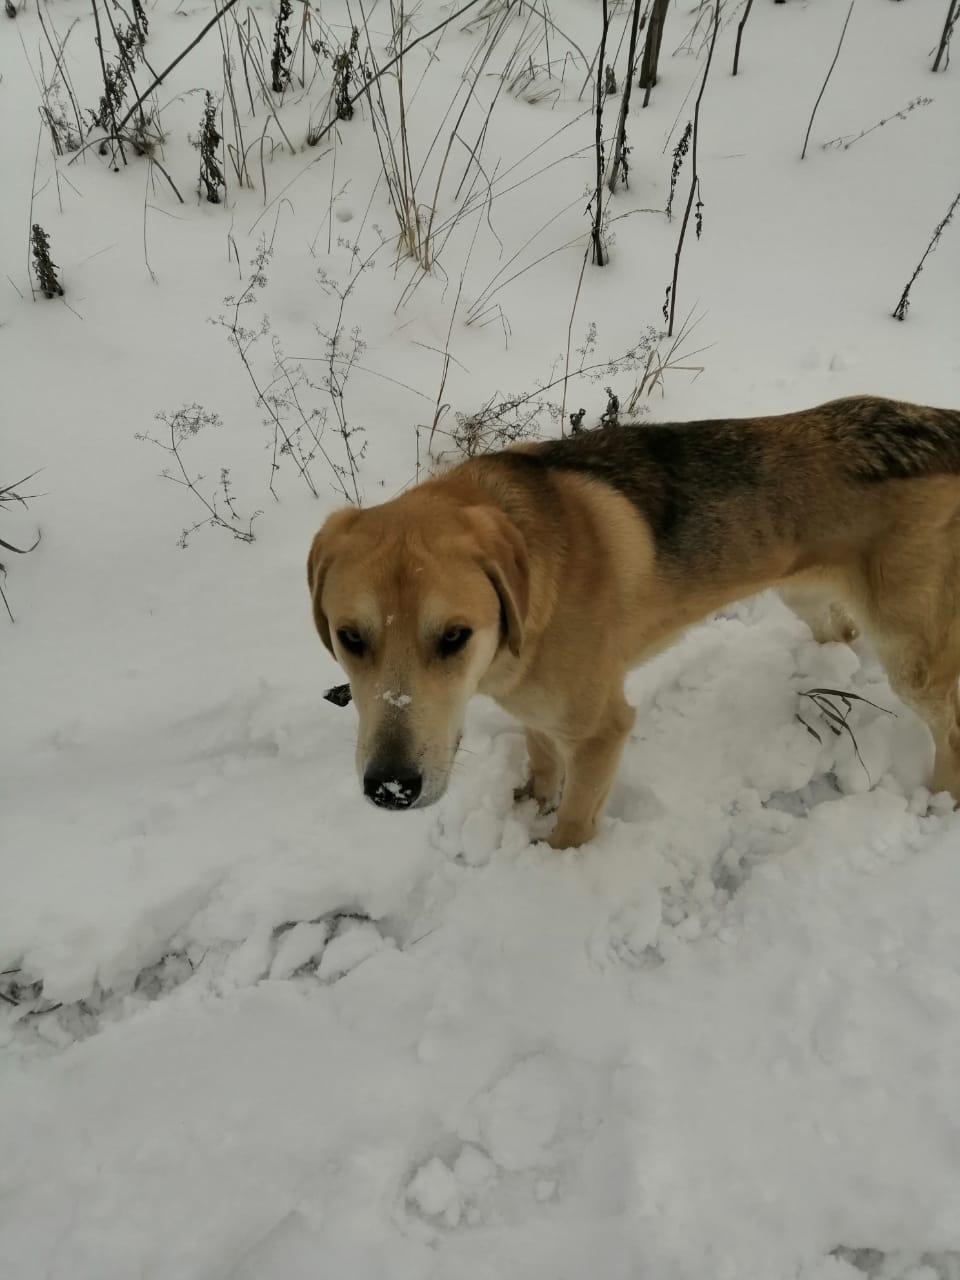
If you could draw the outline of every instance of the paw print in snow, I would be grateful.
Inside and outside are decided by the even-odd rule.
[[[482,1201],[497,1181],[498,1171],[493,1161],[477,1147],[467,1144],[462,1147],[451,1167],[436,1155],[417,1169],[407,1186],[405,1194],[406,1202],[426,1220],[452,1228],[458,1226],[464,1218],[469,1225],[477,1225],[483,1220]]]
[[[581,1112],[575,1082],[568,1077],[561,1064],[545,1054],[536,1054],[523,1060],[474,1102],[459,1129],[459,1137],[482,1143],[495,1163],[509,1173],[554,1167],[562,1158],[565,1136],[581,1128]]]
[[[427,1219],[440,1220],[449,1227],[457,1226],[461,1217],[462,1207],[459,1187],[453,1171],[436,1155],[419,1168],[407,1187],[406,1198]]]
[[[612,916],[605,925],[594,932],[587,945],[588,954],[592,963],[599,968],[606,968],[613,964],[621,964],[632,969],[644,969],[658,967],[664,960],[658,944],[662,921],[660,894],[652,893],[641,902],[623,907]]]

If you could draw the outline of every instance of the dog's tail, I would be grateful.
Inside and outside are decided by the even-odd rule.
[[[822,407],[828,421],[831,442],[838,446],[840,462],[850,479],[863,483],[960,473],[960,411],[922,406],[875,397],[855,397],[835,401]]]

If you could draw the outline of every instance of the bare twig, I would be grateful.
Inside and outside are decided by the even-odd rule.
[[[747,0],[744,12],[737,29],[734,57],[732,71],[734,77],[738,74],[741,43],[744,28],[751,11],[753,0]]]
[[[433,440],[440,421],[450,407],[443,400],[449,368],[452,360],[450,349],[453,330],[459,307],[464,283],[482,220],[482,209],[478,215],[470,246],[462,267],[455,299],[448,326],[443,356],[443,364],[434,409],[434,414],[428,440],[428,453],[432,453]]]
[[[949,63],[949,45],[954,28],[960,16],[960,0],[949,0],[947,15],[932,69],[935,72],[939,71],[942,59],[945,71]]]
[[[628,157],[630,149],[628,145],[626,129],[634,77],[636,73],[636,54],[638,35],[643,26],[641,19],[641,11],[643,0],[634,0],[631,22],[627,62],[627,67],[625,75],[612,164],[609,180],[610,191],[615,192],[620,174],[627,186],[629,168]]]
[[[664,25],[670,0],[653,0],[644,48],[639,85],[645,92],[642,106],[646,107],[649,103],[651,91],[657,80],[657,72]]]
[[[681,324],[678,332],[671,342],[665,354],[661,354],[661,341],[659,337],[651,344],[641,377],[627,399],[624,410],[627,417],[634,417],[639,412],[644,395],[651,396],[656,388],[660,390],[661,396],[665,396],[665,375],[670,372],[690,372],[695,382],[705,367],[689,363],[694,357],[711,348],[713,343],[688,351],[681,350],[702,317],[692,319],[693,313],[691,309]]]
[[[857,142],[896,119],[905,120],[909,113],[918,108],[933,104],[934,99],[921,96],[911,100],[902,108],[888,117],[882,118],[873,125],[863,130],[857,135],[842,135],[820,145],[824,151],[829,148],[848,150]]]
[[[910,291],[917,278],[923,269],[926,259],[936,247],[944,230],[951,220],[960,202],[960,192],[958,192],[944,217],[934,230],[927,247],[910,279],[904,289],[892,316],[900,321],[905,320],[910,303]]]
[[[851,0],[835,53],[813,108],[808,124],[801,155],[801,160],[805,158],[806,153],[813,122],[831,75],[838,60],[842,45],[854,6],[854,0]]]
[[[36,301],[36,291],[33,285],[31,271],[31,260],[32,256],[34,219],[33,214],[35,197],[37,193],[36,186],[36,181],[39,158],[40,145],[42,136],[42,124],[38,130],[31,186],[31,193],[29,209],[26,262],[27,268],[27,278],[30,283],[32,298]]]
[[[587,258],[586,251],[584,254],[568,325],[567,343],[566,347],[560,422],[562,434],[566,434],[566,406],[569,377],[570,355],[573,323],[584,276]]]
[[[720,0],[714,0],[714,16],[712,34],[699,92],[695,103],[691,147],[691,181],[676,250],[672,280],[668,291],[669,299],[664,308],[665,313],[669,311],[668,328],[668,336],[673,337],[676,302],[677,284],[681,254],[690,215],[699,186],[699,178],[697,168],[697,147],[698,143],[700,110],[719,30]]]
[[[69,26],[65,35],[62,40],[58,40],[58,47],[54,46],[53,41],[48,31],[46,21],[44,17],[42,6],[38,6],[37,13],[43,33],[54,60],[55,69],[59,75],[67,93],[77,126],[77,138],[82,138],[84,130],[78,101],[66,68],[64,55],[65,47],[74,28],[79,20],[75,19]]]
[[[136,434],[135,439],[151,443],[174,458],[180,475],[174,475],[166,466],[161,474],[163,478],[188,490],[208,513],[206,517],[182,531],[179,544],[183,549],[187,546],[190,535],[206,525],[222,528],[239,541],[250,543],[254,542],[253,524],[261,513],[257,511],[245,521],[240,518],[234,506],[229,473],[226,468],[221,469],[220,484],[227,514],[223,514],[217,506],[216,489],[209,500],[199,489],[196,482],[203,477],[191,477],[185,465],[181,452],[181,445],[205,427],[220,425],[219,415],[207,413],[199,404],[191,404],[171,413],[161,412],[154,416],[168,427],[169,444],[147,432]]]
[[[595,111],[595,148],[596,180],[593,201],[591,240],[592,240],[592,260],[595,265],[602,266],[606,265],[607,257],[602,235],[604,153],[602,133],[603,106],[605,95],[605,63],[606,46],[610,22],[608,0],[602,0],[602,28],[597,65]]]
[[[96,29],[96,40],[101,67],[104,89],[104,101],[109,111],[114,144],[119,150],[124,166],[127,162],[119,127],[117,123],[112,91],[105,60],[99,14],[96,0],[91,0]],[[131,109],[124,122],[134,113]]]
[[[157,76],[144,93],[137,98],[119,124],[119,129],[124,128],[135,112],[150,95],[166,78],[170,73],[200,42],[210,29],[216,25],[234,5],[238,0],[225,0],[224,4],[206,24],[197,35],[165,69]]]
[[[277,459],[280,454],[289,455],[314,498],[319,495],[309,469],[310,458],[305,456],[287,430],[275,396],[270,393],[270,387],[263,388],[252,365],[250,350],[269,328],[265,316],[257,329],[244,326],[241,317],[241,309],[254,303],[258,291],[267,284],[266,268],[273,251],[273,244],[263,237],[252,262],[253,269],[242,293],[224,300],[232,309],[232,315],[218,317],[217,323],[226,330],[230,342],[236,351],[253,388],[257,402],[266,413],[273,432],[273,451],[269,487],[272,496],[279,501],[274,485],[274,479],[279,466]]]
[[[353,106],[362,96],[369,94],[369,90],[389,71],[400,62],[415,47],[454,21],[464,13],[474,7],[481,0],[468,0],[465,4],[424,33],[405,45],[402,52],[377,69],[374,75],[347,100]],[[315,146],[339,122],[335,117],[312,138]],[[235,0],[228,0],[233,4]]]

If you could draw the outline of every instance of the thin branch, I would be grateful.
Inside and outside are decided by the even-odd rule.
[[[96,29],[96,39],[101,67],[104,89],[104,100],[108,108],[113,129],[113,137],[116,145],[119,149],[124,166],[127,162],[119,129],[117,124],[112,91],[106,68],[99,14],[96,0],[91,0]],[[126,118],[128,120],[132,110]]]
[[[454,21],[464,13],[475,6],[481,0],[466,0],[468,1],[448,17],[444,19],[429,30],[403,47],[403,51],[383,65],[358,91],[351,95],[348,101],[352,105],[369,92],[372,87],[405,56],[415,47]],[[314,145],[323,139],[326,135],[339,122],[335,117],[316,135]]]
[[[143,94],[138,97],[120,122],[119,129],[124,128],[134,113],[157,87],[163,82],[170,73],[200,42],[203,38],[225,15],[238,0],[226,0],[224,6],[219,10],[215,14],[192,41],[182,51],[154,80]]]
[[[626,73],[623,88],[612,166],[608,183],[611,193],[615,192],[619,176],[622,172],[624,184],[628,185],[629,164],[627,159],[630,149],[628,145],[626,128],[634,76],[636,72],[636,52],[638,35],[643,26],[640,15],[643,0],[635,0],[632,14]]]
[[[604,97],[605,63],[606,46],[610,22],[608,0],[602,0],[602,29],[597,66],[595,119],[595,145],[596,179],[594,196],[595,206],[593,213],[592,232],[592,260],[595,265],[602,266],[606,265],[606,257],[602,234],[604,153],[602,134],[602,121]]]
[[[645,91],[642,107],[648,106],[652,89],[656,82],[660,49],[669,0],[653,0],[644,48],[639,84]]]
[[[831,75],[837,62],[847,28],[854,6],[854,0],[851,1],[841,33],[837,48],[820,91],[813,108],[807,128],[800,160],[805,158],[806,153],[813,122]]]
[[[697,156],[700,110],[719,30],[720,0],[715,0],[713,29],[706,62],[699,92],[695,104],[691,148],[691,182],[676,250],[672,282],[670,287],[668,337],[673,336],[680,258],[695,194],[699,186],[699,179],[697,169]]]
[[[560,425],[562,435],[566,435],[566,407],[569,378],[570,354],[572,338],[572,331],[576,309],[579,299],[586,266],[587,254],[585,250],[582,263],[568,325],[568,329],[563,382]]]
[[[737,29],[732,74],[735,77],[738,73],[741,43],[744,28],[751,11],[753,0],[747,0],[745,10]]]
[[[934,231],[926,249],[909,281],[904,289],[892,316],[900,321],[905,320],[910,303],[910,290],[923,268],[927,258],[936,247],[945,228],[951,220],[960,202],[960,192],[958,192],[946,214]]]
[[[945,58],[944,65],[944,71],[949,64],[949,45],[955,24],[960,16],[960,0],[949,0],[948,12],[937,52],[932,69],[935,72],[939,71],[941,60]]]

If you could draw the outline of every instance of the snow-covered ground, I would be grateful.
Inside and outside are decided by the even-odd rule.
[[[598,0],[536,1],[536,7],[479,4],[405,57],[410,159],[441,235],[431,275],[400,257],[367,103],[312,149],[303,140],[326,106],[331,64],[322,54],[268,111],[254,83],[252,118],[233,30],[237,91],[252,184],[216,206],[195,199],[201,88],[223,95],[222,45],[212,31],[158,91],[166,140],[157,156],[186,200],[142,157],[115,172],[94,152],[56,160],[35,113],[52,64],[33,0],[1,28],[3,433],[0,487],[38,469],[28,510],[0,510],[0,537],[35,552],[2,555],[15,626],[0,616],[3,679],[0,892],[0,1273],[4,1280],[304,1280],[317,1277],[508,1280],[931,1280],[960,1273],[960,818],[922,787],[933,751],[926,730],[897,702],[866,647],[819,646],[775,598],[749,600],[699,628],[629,681],[638,716],[600,836],[576,855],[546,850],[529,806],[512,805],[524,760],[519,730],[491,703],[474,706],[452,790],[436,808],[395,816],[364,804],[353,771],[353,713],[322,700],[339,673],[312,631],[303,571],[309,538],[351,480],[336,410],[348,417],[362,500],[374,503],[415,479],[439,403],[434,453],[483,404],[536,390],[570,369],[615,361],[659,325],[680,221],[665,218],[672,152],[693,109],[710,26],[690,3],[672,4],[651,106],[633,93],[630,184],[609,201],[610,266],[583,270],[594,128],[586,66],[600,42]],[[703,103],[700,161],[703,232],[683,249],[677,315],[700,320],[643,409],[663,419],[780,411],[859,391],[960,406],[960,226],[949,226],[915,286],[906,324],[889,314],[959,184],[960,67],[929,71],[946,0],[858,0],[802,164],[799,149],[848,6],[823,0],[756,1],[744,31],[740,76],[729,75],[741,5],[727,4]],[[306,411],[326,410],[311,492],[286,453],[269,492],[274,431],[224,328],[264,237],[272,251],[238,316],[255,340],[247,358],[289,431],[298,425],[272,342]],[[205,496],[227,466],[241,518],[261,509],[250,545],[213,526],[177,538],[205,514],[194,494],[161,478],[166,415],[193,403],[222,420],[185,434],[181,457]],[[82,107],[99,95],[91,8],[80,0],[40,0],[60,39]],[[146,54],[159,72],[213,16],[211,4],[156,2]],[[25,261],[31,195],[67,293],[31,303]],[[566,407],[597,421],[608,384],[626,402],[640,375],[626,362],[571,380]],[[825,687],[859,694],[849,717],[855,737],[836,736],[803,691]],[[378,0],[359,43],[388,60],[390,8]],[[520,41],[538,70],[532,84],[501,87],[500,71]],[[328,47],[350,39],[346,4],[313,11]],[[615,5],[609,43],[622,89],[629,6]],[[431,0],[409,12],[408,43],[453,11]],[[857,135],[919,98],[931,98],[844,149],[821,144]],[[268,43],[275,12],[260,2],[251,8]],[[500,42],[482,67],[476,52],[501,20]],[[436,200],[437,173],[455,124],[458,132]],[[458,126],[466,66],[477,83]],[[689,156],[678,178],[676,207],[687,199]]]

